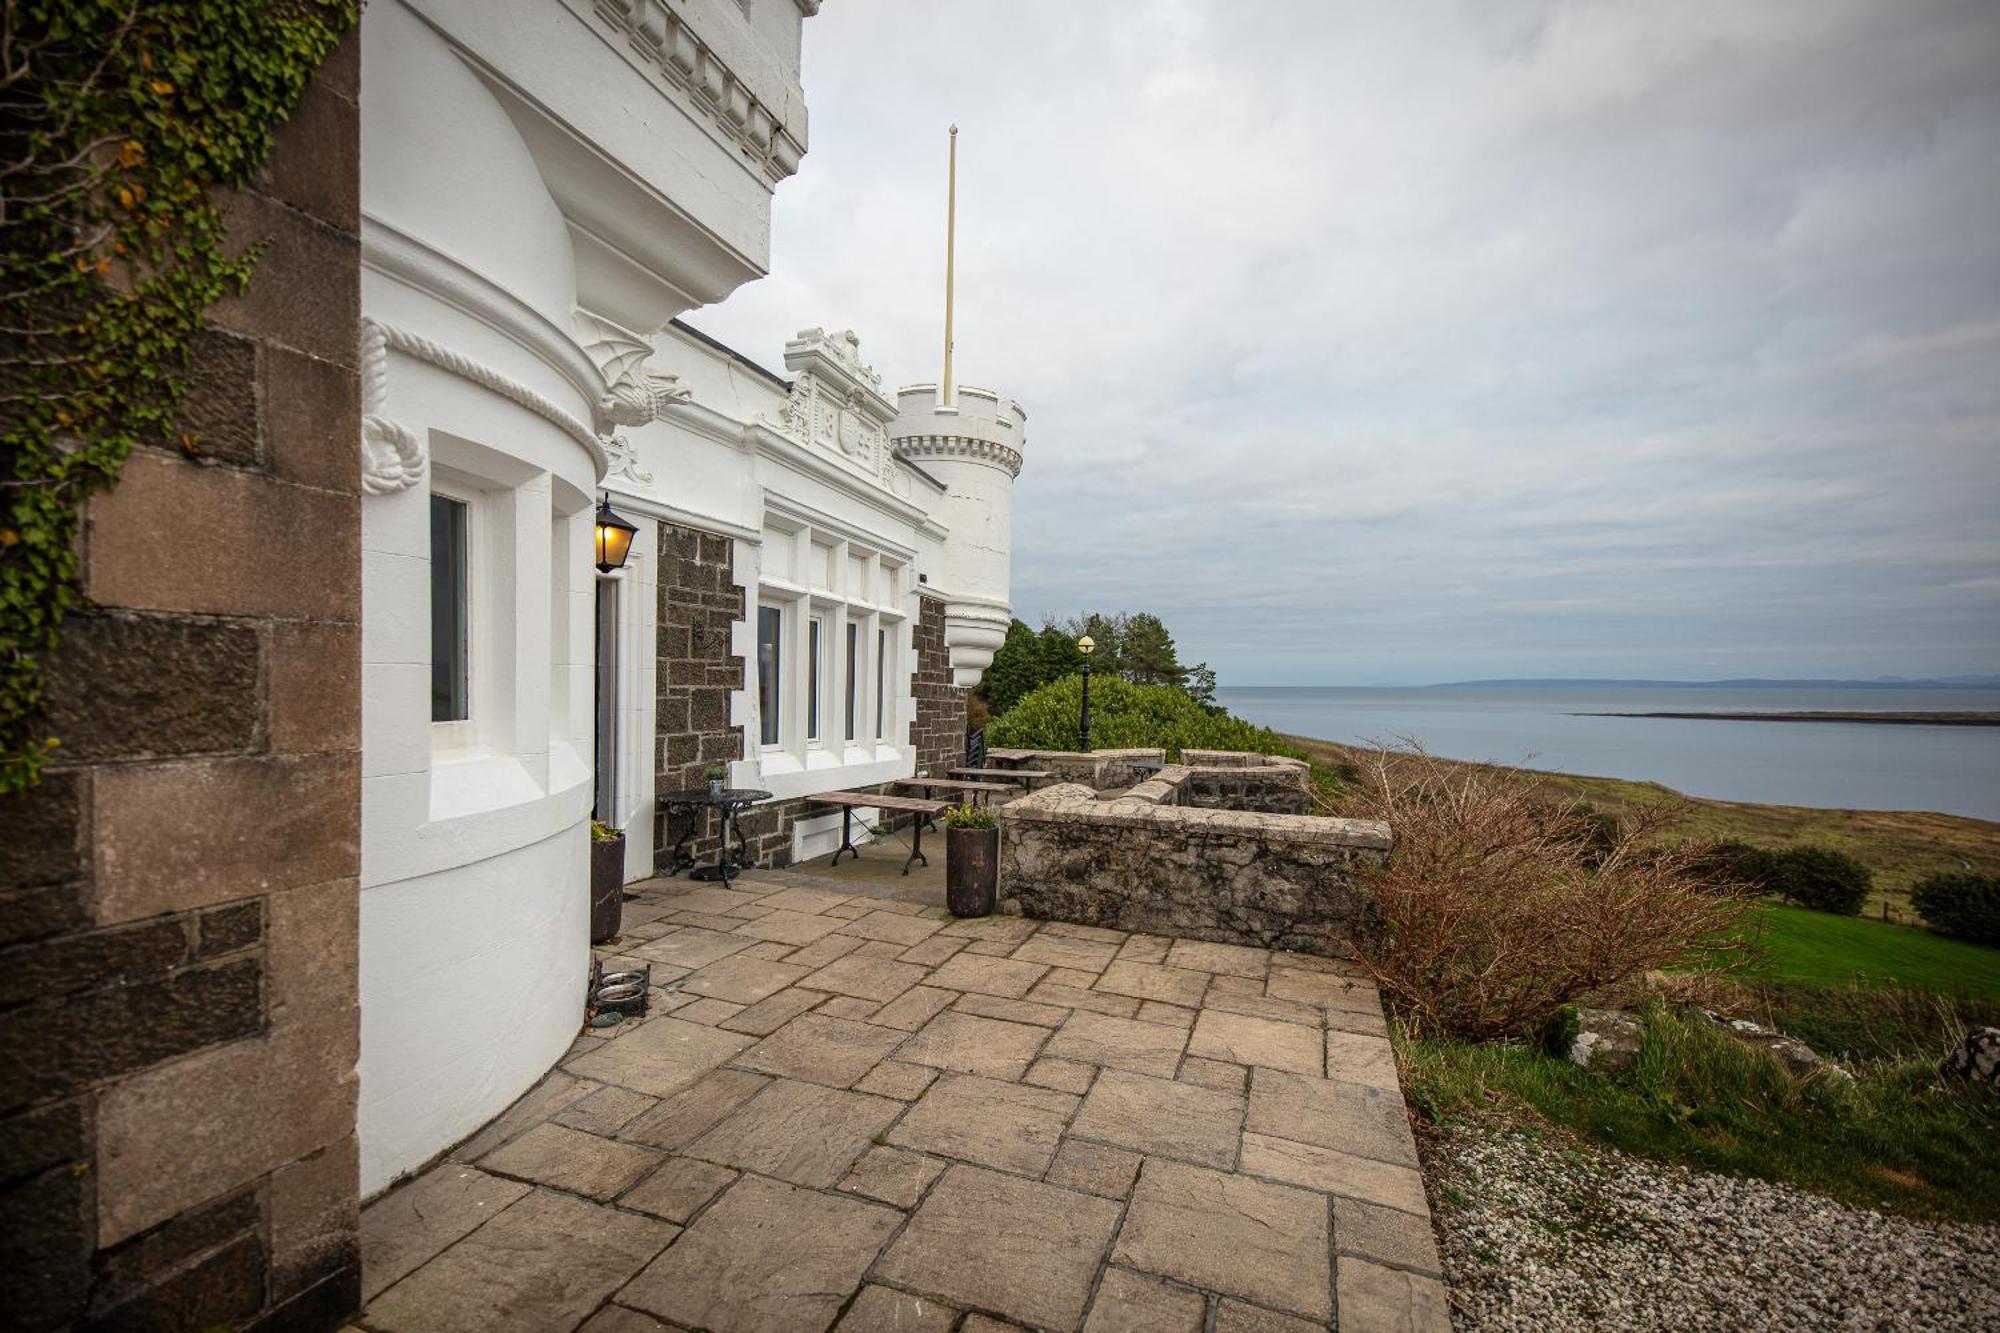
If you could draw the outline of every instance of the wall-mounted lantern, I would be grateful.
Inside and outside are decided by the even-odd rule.
[[[611,510],[607,495],[602,498],[595,517],[596,567],[600,573],[611,573],[623,567],[626,562],[637,527]]]

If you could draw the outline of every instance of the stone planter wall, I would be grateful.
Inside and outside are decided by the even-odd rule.
[[[1217,764],[1207,754],[1201,767],[1173,766],[1113,799],[1075,781],[1050,786],[1000,807],[1002,907],[1031,917],[1334,956],[1346,956],[1380,927],[1375,905],[1360,876],[1383,863],[1392,842],[1389,827],[1381,823],[1176,803],[1212,794],[1247,800],[1267,784],[1289,803],[1293,791],[1303,800],[1304,767],[1289,768],[1282,783],[1272,762]],[[1049,755],[1036,755],[1030,766],[1055,767]],[[1217,770],[1234,770],[1227,782]]]

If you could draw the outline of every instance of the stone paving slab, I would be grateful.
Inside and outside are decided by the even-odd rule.
[[[799,872],[749,871],[728,888],[655,880],[634,887],[632,931],[599,954],[654,962],[652,1016],[582,1033],[558,1069],[435,1169],[372,1202],[363,1214],[365,1309],[356,1326],[377,1333],[419,1329],[804,1330],[989,1333],[1010,1329],[1290,1333],[1313,1328],[1447,1330],[1449,1312],[1393,1056],[1374,989],[1339,961],[1014,917],[950,919],[937,869],[884,883]]]

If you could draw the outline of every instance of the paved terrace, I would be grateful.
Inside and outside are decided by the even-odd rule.
[[[1275,1333],[1324,1328],[1448,1330],[1446,1301],[1411,1136],[1376,993],[1331,960],[1001,916],[959,922],[943,910],[941,876],[882,877],[883,851],[837,875],[753,871],[731,889],[659,879],[637,886],[611,960],[650,960],[659,990],[649,1017],[581,1037],[555,1073],[436,1168],[375,1201],[363,1215],[365,1327],[385,1333],[683,1329],[936,1333],[1010,1328]]]

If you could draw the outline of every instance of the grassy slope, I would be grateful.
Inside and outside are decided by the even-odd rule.
[[[1578,799],[1613,813],[1632,807],[1674,802],[1685,808],[1673,831],[1686,839],[1702,841],[1736,839],[1772,849],[1799,842],[1825,846],[1853,855],[1874,871],[1876,891],[1866,911],[1879,918],[1886,901],[1893,918],[1915,923],[1908,901],[1909,887],[1930,873],[1968,868],[1985,873],[2000,873],[2000,823],[1926,812],[1855,811],[1755,804],[1688,797],[1656,783],[1538,773],[1533,776],[1555,796]],[[1291,737],[1318,763],[1336,762],[1351,750],[1322,741]]]
[[[1638,1066],[1617,1077],[1584,1071],[1530,1047],[1405,1040],[1398,1042],[1407,1093],[1420,1112],[1439,1123],[1498,1113],[1517,1120],[1523,1113],[1626,1152],[1693,1165],[1699,1168],[1793,1183],[1853,1204],[1913,1215],[1987,1222],[2000,1221],[2000,1155],[1989,1147],[2000,1130],[2000,1092],[1972,1083],[1937,1084],[1934,1055],[1857,1065],[1855,1086],[1824,1078],[1794,1080],[1766,1058],[1666,1013],[1654,1013]]]
[[[1745,977],[1789,980],[1829,987],[1890,984],[1948,994],[2000,999],[2000,949],[1944,938],[1916,928],[1857,918],[1847,918],[1780,904],[1760,905],[1761,955],[1742,970]]]

